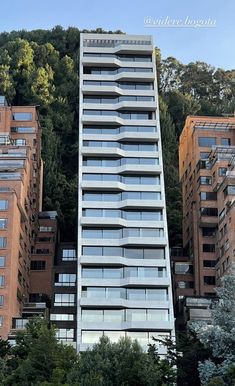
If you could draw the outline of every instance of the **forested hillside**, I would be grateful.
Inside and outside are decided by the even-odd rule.
[[[35,104],[39,105],[40,118],[43,132],[43,142],[42,153],[45,164],[44,191],[44,209],[54,209],[58,211],[61,225],[62,234],[64,238],[76,237],[77,173],[78,112],[79,102],[79,91],[78,87],[79,79],[79,29],[71,27],[66,30],[58,26],[51,30],[15,31],[0,34],[0,94],[5,94],[10,104],[16,105]],[[180,188],[178,180],[178,139],[184,123],[185,117],[189,114],[220,115],[233,113],[235,106],[235,70],[227,71],[220,69],[216,69],[205,63],[201,62],[191,63],[184,65],[174,58],[161,59],[160,50],[156,49],[157,66],[158,72],[160,97],[161,128],[165,163],[164,168],[168,210],[169,235],[171,245],[180,244],[181,236],[181,203]],[[91,32],[105,32],[100,29]]]

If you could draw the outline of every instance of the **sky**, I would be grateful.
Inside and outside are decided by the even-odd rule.
[[[65,27],[72,26],[82,29],[94,29],[100,27],[106,30],[119,30],[132,34],[144,34],[153,35],[155,45],[161,49],[162,57],[174,56],[181,62],[186,63],[197,60],[204,61],[213,66],[228,69],[235,69],[235,24],[234,20],[235,8],[235,0],[152,0],[49,0],[41,0],[37,2],[30,0],[13,0],[1,2],[1,13],[0,32],[23,29],[29,30],[36,29],[52,29],[56,24]],[[200,26],[189,28],[189,23],[195,25],[199,21]],[[202,28],[206,23],[212,26],[209,28]],[[178,24],[177,28],[171,26]]]

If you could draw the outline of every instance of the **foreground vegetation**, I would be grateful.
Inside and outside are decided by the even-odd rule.
[[[214,303],[212,311],[212,321],[210,325],[202,324],[195,324],[191,326],[191,333],[180,335],[176,344],[169,340],[162,342],[167,348],[167,354],[165,359],[160,359],[156,348],[159,343],[149,346],[148,353],[144,353],[137,342],[122,338],[118,343],[111,343],[107,337],[103,337],[91,350],[79,354],[70,346],[63,345],[57,341],[55,329],[45,320],[35,318],[29,322],[25,331],[18,333],[15,347],[10,347],[6,341],[0,341],[0,386],[169,386],[177,384],[181,386],[235,386],[235,277],[227,276],[224,282],[224,286],[218,290],[218,300]]]
[[[58,26],[51,30],[15,31],[0,34],[0,94],[6,95],[11,104],[20,105],[35,104],[39,105],[40,116],[43,132],[43,145],[42,150],[45,163],[44,194],[44,209],[58,210],[62,230],[61,234],[66,239],[76,238],[77,174],[79,87],[79,49],[80,33],[79,29],[71,27],[65,30]],[[160,107],[166,190],[168,210],[169,236],[171,245],[181,245],[181,196],[178,178],[178,139],[187,114],[216,115],[233,113],[235,105],[235,85],[234,80],[235,70],[227,71],[220,69],[216,69],[203,62],[190,63],[185,66],[173,57],[162,59],[160,51],[156,48],[156,54],[160,96]],[[100,28],[93,32],[103,32]]]

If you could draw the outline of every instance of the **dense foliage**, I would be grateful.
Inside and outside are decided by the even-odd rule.
[[[148,353],[144,353],[138,343],[129,339],[122,339],[117,343],[111,343],[107,337],[103,337],[98,344],[96,344],[92,350],[77,354],[73,348],[69,346],[63,345],[56,340],[54,328],[48,325],[46,321],[40,319],[30,320],[25,332],[18,334],[15,347],[11,348],[7,342],[0,341],[0,385],[5,386],[125,386],[169,386],[174,384],[176,377],[176,369],[172,367],[171,361],[167,356],[164,360],[160,359],[154,345],[150,349]]]
[[[77,169],[78,115],[79,99],[78,81],[79,57],[79,44],[80,32],[77,28],[71,27],[65,30],[59,26],[50,30],[16,31],[0,34],[0,94],[5,94],[11,104],[38,104],[43,131],[43,145],[42,150],[45,163],[44,192],[44,209],[54,209],[58,211],[62,228],[62,234],[64,238],[76,237]],[[178,139],[184,123],[185,117],[189,114],[219,115],[233,112],[235,105],[235,89],[234,80],[235,70],[229,71],[214,68],[207,64],[202,62],[191,63],[184,65],[172,57],[162,60],[160,52],[157,48],[156,53],[159,87],[161,98],[160,106],[162,129],[162,136],[165,166],[165,177],[168,212],[169,232],[171,245],[180,244],[181,240],[181,197],[178,179]],[[100,28],[92,32],[104,32]]]
[[[226,276],[224,279],[223,286],[217,289],[218,300],[213,305],[211,312],[211,324],[201,323],[194,324],[193,328],[202,344],[211,350],[211,356],[206,360],[199,363],[199,368],[200,378],[203,385],[211,386],[216,384],[221,385],[229,385],[234,386],[235,382],[235,276]]]

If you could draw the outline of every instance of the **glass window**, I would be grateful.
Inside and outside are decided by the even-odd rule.
[[[200,181],[198,182],[202,185],[211,185],[212,183],[212,177],[208,176],[200,176],[198,181]]]
[[[203,208],[202,206],[201,211],[201,215],[204,216],[212,216],[214,217],[218,216],[218,212],[217,208]]]
[[[165,259],[165,249],[163,248],[145,248],[144,251],[144,259]]]
[[[7,219],[3,218],[0,218],[0,229],[6,229],[7,227]]]
[[[175,273],[178,274],[192,274],[193,272],[193,265],[190,263],[184,263],[176,262],[175,265]]]
[[[216,235],[216,228],[214,227],[202,227],[202,236],[205,237],[212,237]]]
[[[211,200],[212,201],[217,200],[217,193],[215,192],[201,192],[200,195],[200,199],[203,200],[209,200],[207,201]]]
[[[137,300],[142,301],[140,300],[145,300],[145,289],[127,289],[127,299],[132,300]]]
[[[88,287],[86,291],[84,291],[84,295],[88,298],[105,298],[105,288],[99,287]]]
[[[91,247],[93,246],[85,246],[83,247],[82,248],[82,254],[85,256],[89,255],[92,256],[102,256],[102,247],[97,246]]]
[[[107,289],[106,287],[106,298],[107,298],[111,299],[124,297],[124,293],[125,289],[121,288],[108,287]]]
[[[82,343],[85,344],[93,344],[98,343],[99,339],[103,336],[103,332],[101,331],[82,331]]]
[[[54,306],[74,306],[75,304],[75,294],[57,293],[55,295],[55,299]]]
[[[75,315],[73,314],[50,314],[50,320],[55,321],[74,321],[75,317]]]
[[[56,330],[56,336],[59,340],[60,339],[67,341],[72,341],[74,337],[74,329],[70,328],[71,329],[65,328],[60,328]]]
[[[55,286],[75,286],[76,280],[76,274],[70,273],[56,273],[55,276],[55,283],[54,281]]]
[[[8,200],[1,199],[0,202],[0,210],[7,210],[8,208]]]
[[[216,261],[214,260],[203,260],[203,267],[206,268],[214,268],[216,264]]]
[[[7,240],[7,238],[5,237],[0,237],[0,248],[6,248]]]
[[[204,276],[204,284],[207,285],[215,285],[215,277],[213,276]]]
[[[211,147],[215,145],[216,145],[216,138],[214,137],[199,137],[198,139],[198,143],[200,147]]]
[[[103,255],[106,256],[122,256],[122,248],[120,247],[103,247]]]
[[[103,271],[103,278],[108,279],[118,279],[123,277],[123,270],[119,268],[104,268]]]
[[[46,268],[46,261],[42,260],[32,260],[30,265],[30,269],[33,270],[45,270]]]
[[[1,314],[0,316],[0,327],[3,327],[3,322],[4,318]]]
[[[124,257],[129,258],[139,259],[143,259],[143,249],[139,248],[124,248]]]
[[[82,232],[82,236],[85,238],[98,238],[96,239],[102,238],[102,230],[100,229],[83,229]]]
[[[231,145],[231,141],[230,138],[221,138],[221,145],[224,146],[230,146]]]
[[[126,312],[126,320],[132,322],[137,322],[146,321],[146,310],[144,309],[127,309]]]
[[[146,300],[155,301],[162,301],[167,300],[167,290],[165,289],[147,289],[146,292]]]
[[[220,176],[225,176],[227,171],[227,168],[225,167],[220,167],[218,170],[219,177]]]
[[[105,331],[104,334],[109,338],[112,343],[116,343],[118,342],[120,338],[124,338],[125,336],[125,332],[123,331]]]
[[[5,276],[4,275],[0,275],[0,287],[4,287],[5,285]]]
[[[28,121],[32,120],[32,113],[28,112],[13,112],[12,117],[13,120],[24,121]]]
[[[96,268],[83,268],[82,271],[82,277],[85,278],[102,278],[102,269]]]
[[[103,310],[89,310],[83,309],[82,312],[82,322],[91,323],[96,323],[103,322]]]
[[[124,319],[124,311],[122,310],[104,310],[104,322],[119,323],[121,323]]]
[[[0,295],[0,306],[3,306],[4,304],[4,296],[2,295]]]
[[[0,268],[1,268],[5,267],[5,256],[0,256]]]
[[[168,321],[169,319],[169,314],[168,310],[149,309],[148,311],[147,309],[147,320],[150,321],[154,321],[152,322],[159,321]]]
[[[203,244],[202,246],[203,252],[215,252],[215,244]]]
[[[63,249],[62,252],[62,260],[65,261],[71,261],[76,260],[76,250],[74,249]]]

